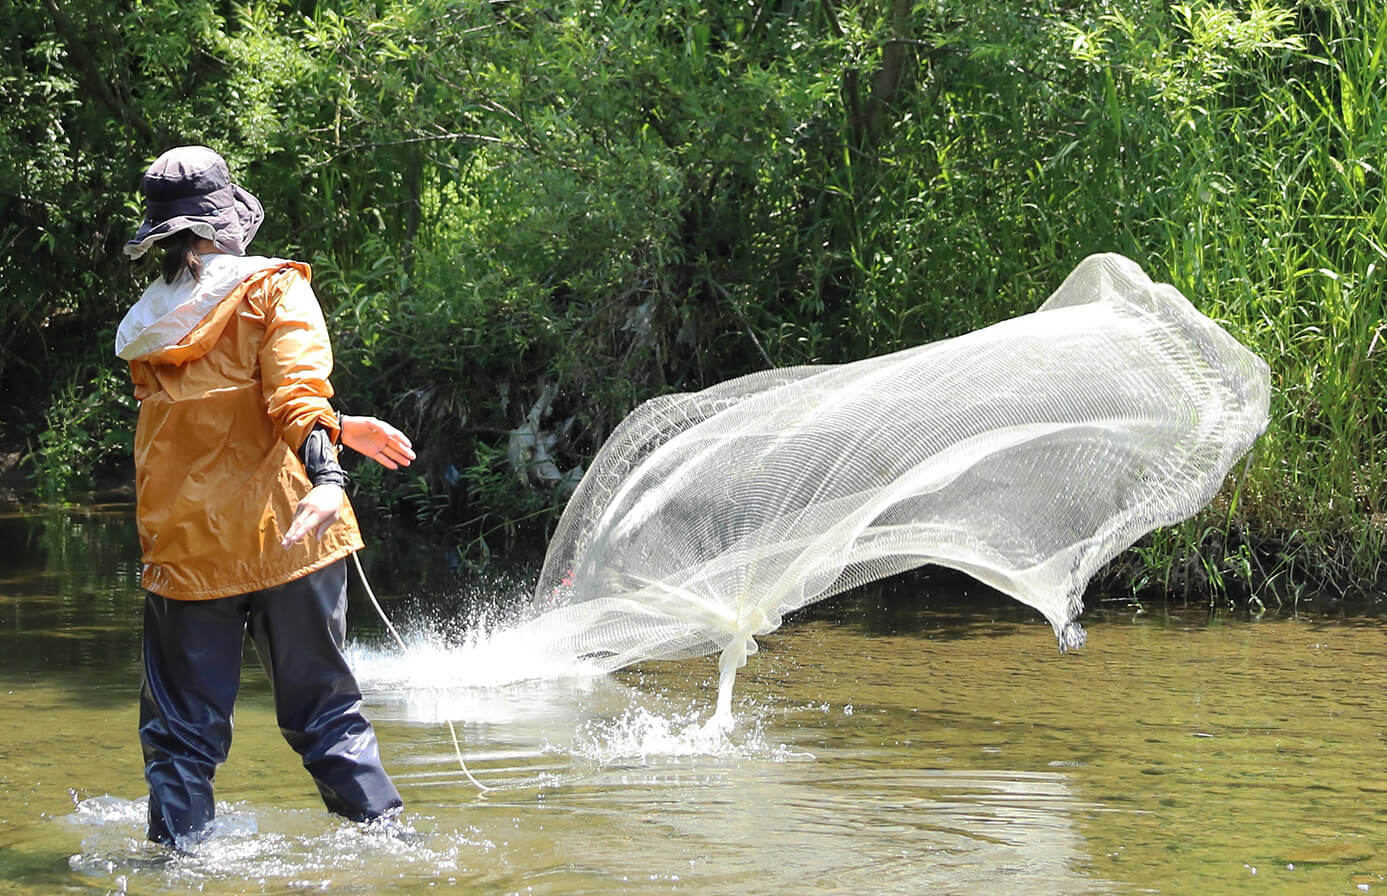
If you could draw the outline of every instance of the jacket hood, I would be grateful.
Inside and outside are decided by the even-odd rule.
[[[195,280],[185,272],[172,285],[160,278],[150,285],[127,313],[117,329],[115,344],[115,355],[125,360],[136,360],[176,345],[184,339],[229,295],[243,282],[257,273],[286,265],[285,260],[254,256],[235,256],[223,254],[202,255],[204,266],[202,276]]]

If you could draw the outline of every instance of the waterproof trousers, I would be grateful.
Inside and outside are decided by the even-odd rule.
[[[150,795],[148,838],[175,846],[200,832],[215,816],[212,782],[217,766],[226,759],[232,737],[232,714],[240,680],[243,645],[247,629],[272,686],[278,723],[284,737],[302,758],[329,811],[359,822],[398,811],[403,802],[382,766],[374,729],[362,714],[360,689],[343,655],[346,626],[346,563],[340,561],[292,582],[249,594],[204,601],[177,601],[147,593],[144,624],[144,672],[140,703],[140,734]]]

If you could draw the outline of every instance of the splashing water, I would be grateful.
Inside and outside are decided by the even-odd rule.
[[[734,740],[729,731],[699,723],[697,708],[664,705],[661,692],[637,692],[615,681],[602,666],[585,659],[559,656],[522,637],[524,627],[492,628],[480,620],[456,635],[418,628],[404,637],[403,651],[352,642],[345,652],[360,685],[397,709],[411,722],[434,723],[461,720],[470,725],[538,726],[555,735],[567,722],[577,730],[573,743],[561,749],[598,763],[648,756],[688,756],[758,758],[785,761],[806,755],[765,742],[759,711],[754,708]]]
[[[451,720],[464,720],[469,724],[499,724],[555,722],[575,713],[577,704],[606,708],[626,705],[629,699],[624,689],[607,675],[607,671],[579,659],[540,651],[515,628],[493,629],[478,621],[460,637],[420,629],[404,636],[404,649],[384,648],[353,642],[345,654],[361,687],[400,709],[411,722],[445,723]]]
[[[1042,612],[1065,650],[1082,645],[1082,592],[1096,570],[1146,532],[1191,516],[1211,500],[1230,468],[1266,427],[1269,368],[1168,285],[1155,284],[1132,262],[1118,255],[1096,255],[1083,261],[1038,312],[959,337],[852,364],[771,370],[730,381],[698,393],[663,396],[639,406],[607,440],[563,513],[535,592],[533,619],[492,637],[524,652],[534,671],[580,663],[607,672],[648,659],[673,659],[721,652],[714,728],[731,725],[731,691],[737,670],[756,649],[755,638],[778,628],[784,614],[858,585],[929,563],[959,569]]]
[[[581,679],[605,674],[607,670],[580,657],[557,654],[526,638],[524,628],[514,623],[494,623],[481,616],[457,634],[436,630],[418,629],[403,635],[402,650],[378,650],[357,643],[348,647],[348,658],[358,676],[389,688],[422,689],[492,688],[524,682],[560,679]]]
[[[155,883],[168,892],[189,892],[230,880],[277,880],[289,882],[289,889],[324,890],[356,875],[365,876],[386,859],[400,872],[432,876],[460,869],[462,857],[492,850],[495,845],[469,831],[418,831],[326,818],[320,810],[290,810],[221,803],[205,838],[181,852],[173,852],[144,840],[147,799],[127,800],[107,795],[80,800],[71,814],[58,820],[83,835],[81,851],[68,859],[71,870],[88,877],[113,879],[120,893],[136,878]]]
[[[655,712],[642,707],[633,707],[616,719],[591,721],[580,732],[573,747],[575,754],[585,756],[604,766],[626,761],[644,762],[651,757],[707,757],[739,760],[758,759],[776,762],[808,761],[814,759],[813,754],[781,744],[772,744],[766,740],[764,719],[757,719],[742,727],[734,741],[726,731],[701,723],[697,710],[680,713]]]

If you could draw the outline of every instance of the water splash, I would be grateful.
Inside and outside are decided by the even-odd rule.
[[[735,727],[700,721],[701,708],[665,706],[662,694],[629,687],[602,668],[537,648],[534,642],[516,638],[516,630],[473,624],[459,634],[415,627],[405,637],[405,651],[354,643],[346,651],[361,687],[411,722],[434,723],[458,721],[467,726],[506,725],[511,736],[533,735],[542,742],[542,751],[567,753],[600,764],[663,757],[753,758],[786,761],[813,757],[765,741],[765,708],[747,707]],[[570,743],[562,743],[565,729],[572,734]]]
[[[673,709],[662,704],[663,692],[629,687],[604,667],[571,657],[511,626],[510,620],[474,618],[466,623],[410,620],[401,650],[355,642],[346,652],[363,690],[404,721],[447,725],[464,774],[482,791],[521,791],[581,784],[601,775],[605,766],[659,763],[675,758],[749,759],[778,762],[803,761],[814,756],[766,741],[764,721],[751,714],[739,725],[698,723],[698,708]],[[503,726],[508,748],[497,751],[491,743],[498,735],[495,726]]]
[[[291,890],[352,891],[352,880],[380,877],[383,867],[400,874],[431,876],[464,870],[468,856],[492,851],[495,845],[474,831],[432,829],[431,820],[413,815],[407,825],[354,824],[326,814],[323,810],[263,808],[244,803],[220,803],[207,837],[183,852],[174,852],[143,840],[148,801],[103,795],[80,800],[72,813],[57,820],[82,835],[80,851],[69,858],[69,868],[82,876],[106,880],[120,893],[143,881],[149,887],[179,892],[202,889],[204,884],[238,880],[257,881],[262,889],[271,882]]]
[[[580,658],[558,655],[525,636],[514,613],[494,611],[479,613],[462,621],[413,619],[401,626],[404,652],[393,646],[379,647],[354,642],[346,651],[359,680],[384,689],[404,688],[419,689],[478,688],[499,686],[521,682],[594,677],[606,671]]]
[[[584,725],[575,738],[572,752],[603,765],[627,764],[697,757],[740,760],[750,759],[777,762],[812,761],[814,754],[769,742],[766,737],[767,714],[754,715],[745,711],[735,732],[701,720],[701,709],[665,714],[636,705],[614,719],[594,720]]]
[[[479,617],[460,630],[451,625],[411,626],[403,636],[405,650],[352,642],[345,653],[363,691],[382,700],[406,721],[430,723],[462,721],[468,724],[504,724],[562,720],[584,706],[608,707],[625,700],[625,689],[601,670],[579,659],[557,655],[523,638],[517,630]]]

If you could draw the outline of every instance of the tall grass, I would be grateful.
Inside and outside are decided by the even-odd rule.
[[[787,279],[753,281],[756,303],[785,319],[769,343],[776,358],[841,360],[957,333],[1032,309],[1078,260],[1091,252],[1115,250],[1137,259],[1155,278],[1172,282],[1271,364],[1274,394],[1269,430],[1211,508],[1186,524],[1156,533],[1112,568],[1104,588],[1163,589],[1266,606],[1311,596],[1376,595],[1384,583],[1387,313],[1382,267],[1387,260],[1387,212],[1380,167],[1387,155],[1387,5],[1378,0],[1333,0],[1313,8],[1261,0],[1241,4],[1196,0],[1187,4],[1137,3],[1081,7],[972,4],[966,21],[942,6],[915,21],[936,49],[878,141],[854,145],[842,123],[839,141],[796,160],[791,181],[803,185],[800,213],[768,240],[755,270],[781,270],[786,255],[803,258],[797,314],[783,314]],[[857,46],[881,46],[889,35],[861,6],[855,26],[841,11],[837,22]]]
[[[1162,103],[1175,126],[1144,129],[1167,173],[1138,172],[1169,187],[1154,213],[1132,230],[1135,241],[1150,248],[1167,276],[1270,362],[1274,391],[1270,425],[1253,456],[1235,507],[1232,489],[1202,518],[1149,540],[1142,556],[1148,571],[1203,580],[1206,592],[1241,591],[1258,601],[1298,597],[1307,589],[1330,595],[1371,594],[1383,583],[1384,512],[1383,457],[1387,390],[1380,339],[1387,313],[1382,281],[1387,219],[1381,173],[1387,118],[1381,98],[1387,78],[1387,16],[1381,3],[1333,1],[1320,8],[1293,12],[1256,3],[1239,16],[1209,4],[1200,4],[1183,18],[1183,58],[1128,30],[1126,47],[1114,46],[1130,86],[1196,75],[1192,88]]]

